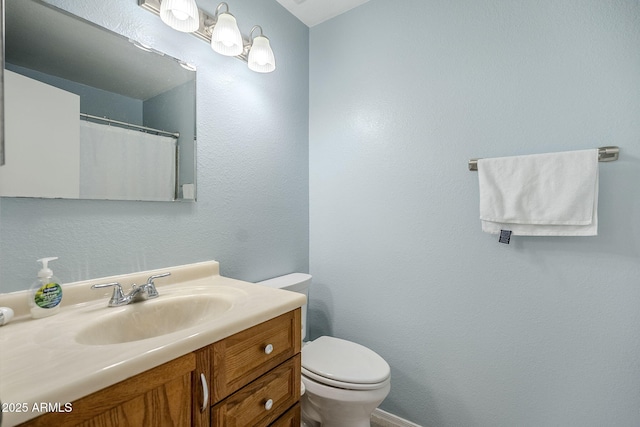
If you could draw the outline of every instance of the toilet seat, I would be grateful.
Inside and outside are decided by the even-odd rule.
[[[355,391],[359,391],[376,390],[385,387],[389,383],[388,379],[378,383],[368,384],[350,383],[333,380],[320,376],[303,368],[301,374],[302,372],[303,381],[313,381],[321,385],[324,385],[329,387]]]
[[[353,390],[372,390],[384,387],[390,376],[390,367],[384,359],[372,350],[359,344],[333,337],[323,336],[305,345],[302,350],[302,372],[303,376],[323,384],[339,388]]]

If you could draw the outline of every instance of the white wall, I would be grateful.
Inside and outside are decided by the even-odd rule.
[[[640,363],[640,100],[640,3],[635,0],[548,0],[534,1],[486,0],[406,0],[398,2],[373,1],[310,29],[310,270],[314,278],[310,307],[311,338],[327,333],[361,342],[380,353],[392,366],[392,391],[381,408],[426,426],[636,426],[640,424]],[[478,217],[477,174],[467,171],[467,159],[592,148],[607,145],[621,146],[620,161],[600,165],[600,224],[598,237],[553,238],[514,237],[510,245],[499,244],[495,235],[482,234]]]
[[[8,70],[4,73],[5,91],[5,154],[13,160],[0,167],[0,196],[56,197],[78,198],[79,186],[80,165],[79,161],[80,141],[80,133],[78,124],[80,109],[80,99],[78,95],[68,92]]]

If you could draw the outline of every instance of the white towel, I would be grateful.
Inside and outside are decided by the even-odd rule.
[[[586,236],[597,235],[598,175],[598,149],[485,159],[478,159],[478,171],[480,194],[480,216],[483,232],[496,234],[503,230],[509,230],[515,235],[558,236]]]

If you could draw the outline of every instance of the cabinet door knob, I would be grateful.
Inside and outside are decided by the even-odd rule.
[[[272,344],[267,344],[264,349],[265,354],[269,355],[270,354],[273,352],[273,348],[274,349]]]
[[[273,406],[273,401],[272,399],[268,399],[265,404],[265,408],[267,411],[271,409]]]

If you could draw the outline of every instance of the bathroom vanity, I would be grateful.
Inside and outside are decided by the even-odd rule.
[[[0,373],[3,379],[0,389],[4,405],[12,402],[14,411],[4,412],[3,427],[15,425],[36,426],[136,426],[145,425],[164,426],[300,426],[301,306],[306,302],[305,296],[219,276],[217,262],[207,262],[65,285],[61,314],[49,318],[33,320],[17,312],[16,320],[3,328],[0,340]],[[148,276],[166,271],[173,273],[169,278],[155,282],[161,297],[121,307],[108,307],[104,290],[91,290],[91,284],[117,281],[126,284],[144,282]],[[178,314],[166,325],[146,325],[144,339],[135,329],[124,336],[120,329],[107,326],[118,321],[132,322],[127,316],[136,316],[141,323],[163,323],[154,317],[173,308]],[[0,305],[18,304],[16,293],[0,296]],[[55,331],[45,337],[43,327]],[[42,406],[45,413],[32,410]],[[204,300],[204,310],[197,305]],[[19,411],[20,404],[28,411]],[[180,329],[168,332],[166,328]]]

